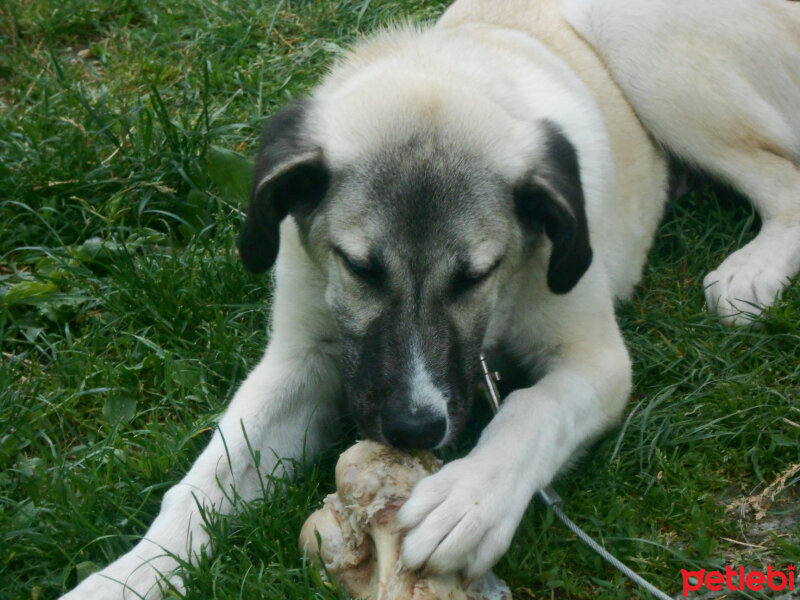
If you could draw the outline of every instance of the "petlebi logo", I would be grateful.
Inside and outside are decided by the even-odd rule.
[[[696,571],[681,570],[683,585],[683,597],[688,596],[689,592],[702,590],[715,591],[729,590],[734,591],[795,591],[795,564],[789,564],[783,572],[768,565],[766,571],[752,570],[748,571],[742,566],[735,568],[727,566],[725,572],[719,571],[707,571],[703,569]]]

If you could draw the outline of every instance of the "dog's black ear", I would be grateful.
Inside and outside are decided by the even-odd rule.
[[[577,283],[592,263],[592,255],[578,160],[575,148],[556,125],[549,121],[542,121],[543,130],[546,136],[546,149],[542,159],[516,185],[513,192],[516,211],[524,226],[534,232],[543,229],[553,244],[547,275],[548,287],[556,294],[567,294]]]
[[[260,274],[272,266],[276,258],[279,246],[279,229],[281,221],[289,214],[308,214],[320,203],[329,185],[330,174],[320,150],[308,140],[305,125],[310,99],[301,99],[293,102],[270,118],[266,123],[254,171],[254,177],[248,211],[238,241],[239,254],[246,269]]]

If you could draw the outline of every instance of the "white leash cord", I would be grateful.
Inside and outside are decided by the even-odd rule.
[[[537,492],[540,498],[547,506],[551,507],[556,516],[580,539],[607,561],[626,576],[660,600],[673,600],[673,598],[654,586],[610,553],[577,525],[561,509],[562,499],[550,485]],[[490,371],[484,357],[481,352],[480,361],[483,374],[488,389],[492,410],[496,414],[500,408],[500,396],[496,384],[499,379],[499,375]]]
[[[545,504],[551,507],[556,516],[579,538],[608,562],[633,581],[648,591],[659,600],[673,600],[673,598],[654,586],[614,556],[585,532],[564,513],[561,507],[562,500],[552,487],[549,486],[539,491],[538,495]]]

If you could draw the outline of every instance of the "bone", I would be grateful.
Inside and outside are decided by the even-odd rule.
[[[300,534],[299,545],[301,553],[313,558],[354,598],[368,600],[511,600],[510,589],[490,572],[478,580],[469,581],[460,574],[425,574],[403,570],[398,560],[403,535],[396,525],[396,513],[409,496],[415,484],[424,477],[439,470],[441,463],[429,452],[418,452],[413,455],[370,441],[361,441],[340,455],[335,471],[336,493],[326,496],[322,507],[307,519]]]

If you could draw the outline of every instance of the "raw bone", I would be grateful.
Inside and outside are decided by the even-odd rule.
[[[337,493],[326,496],[323,506],[309,517],[302,528],[299,543],[301,552],[320,559],[328,573],[354,598],[376,600],[511,600],[510,589],[490,572],[480,579],[470,583],[460,574],[428,575],[401,570],[398,560],[402,535],[395,527],[396,513],[409,496],[415,484],[424,477],[439,470],[441,463],[429,452],[418,452],[413,455],[370,441],[361,441],[340,455],[335,474]],[[322,544],[319,548],[317,534]]]

